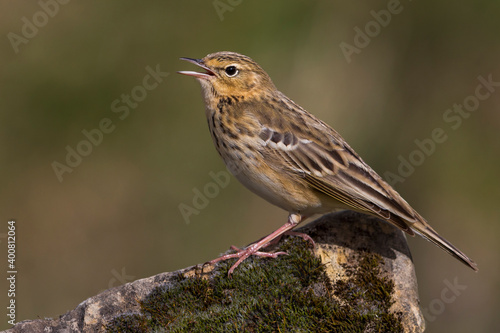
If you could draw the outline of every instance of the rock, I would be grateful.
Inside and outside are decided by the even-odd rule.
[[[384,221],[370,216],[350,211],[342,212],[323,216],[300,229],[312,237],[318,246],[315,252],[325,266],[327,274],[331,281],[344,281],[348,278],[346,266],[361,267],[360,262],[366,259],[366,254],[376,254],[383,258],[380,276],[387,278],[395,283],[392,298],[395,302],[390,308],[391,313],[402,313],[404,332],[423,332],[425,328],[425,321],[419,307],[418,287],[411,255],[404,232]]]
[[[220,331],[247,331],[251,332],[272,331],[292,332],[301,331],[424,332],[424,320],[419,308],[417,284],[411,256],[403,232],[378,219],[350,211],[325,215],[298,230],[312,236],[316,243],[313,255],[310,244],[297,237],[284,237],[275,248],[289,253],[274,259],[252,257],[243,262],[235,271],[231,279],[226,276],[232,260],[214,266],[200,265],[135,281],[106,291],[83,302],[74,309],[56,319],[30,320],[18,323],[4,333],[33,332],[150,332],[161,329],[193,332]]]

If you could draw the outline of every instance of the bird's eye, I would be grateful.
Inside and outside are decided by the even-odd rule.
[[[239,71],[238,70],[235,66],[229,66],[225,68],[225,72],[228,77],[233,77],[237,75]]]

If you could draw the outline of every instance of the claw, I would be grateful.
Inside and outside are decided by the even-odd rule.
[[[280,255],[284,255],[288,253],[283,251],[277,252],[266,252],[258,251],[262,248],[265,248],[278,242],[281,238],[283,234],[298,236],[311,243],[314,248],[315,244],[311,237],[305,234],[292,231],[293,228],[302,220],[302,216],[295,214],[290,214],[287,223],[269,235],[250,245],[246,249],[241,249],[233,245],[229,247],[237,253],[227,254],[208,262],[210,264],[214,264],[218,262],[234,258],[238,258],[235,264],[232,265],[228,272],[228,277],[230,277],[233,272],[239,265],[242,262],[251,255],[255,255],[263,257],[275,258]]]
[[[296,236],[300,237],[306,241],[310,242],[313,248],[315,248],[316,245],[313,239],[308,235],[307,234],[293,231],[289,231],[284,234],[292,236]]]

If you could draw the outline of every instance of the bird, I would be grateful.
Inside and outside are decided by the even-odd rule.
[[[227,259],[238,258],[228,272],[229,277],[242,261],[253,255],[274,258],[286,252],[265,252],[261,250],[278,241],[284,235],[296,235],[315,243],[308,235],[292,231],[298,224],[310,216],[340,210],[351,210],[374,216],[388,222],[412,236],[417,234],[436,245],[475,271],[479,270],[477,264],[461,251],[437,233],[419,213],[414,209],[355,152],[336,130],[304,109],[278,90],[270,77],[259,64],[249,57],[235,52],[224,51],[209,54],[200,59],[182,57],[180,59],[199,66],[203,71],[179,71],[178,73],[196,78],[200,84],[205,105],[205,112],[211,136],[216,149],[230,171],[244,186],[270,203],[289,212],[287,222],[275,231],[242,249],[231,246],[236,252],[224,255],[209,262],[213,264]]]

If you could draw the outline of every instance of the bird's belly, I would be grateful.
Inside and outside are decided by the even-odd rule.
[[[278,167],[263,160],[261,156],[258,152],[259,147],[252,147],[250,143],[247,145],[255,149],[242,149],[246,146],[236,142],[226,141],[226,145],[217,145],[217,140],[214,140],[218,151],[225,163],[227,168],[244,186],[270,203],[283,209],[291,213],[298,213],[309,216],[314,214],[330,212],[338,207],[335,201],[307,185],[304,180],[300,175],[285,171],[282,167]],[[238,150],[233,147],[240,147]]]
[[[298,213],[308,212],[311,210],[321,210],[321,202],[318,197],[314,193],[314,191],[303,185],[300,179],[294,179],[288,175],[274,171],[269,166],[265,165],[253,166],[255,165],[248,165],[240,169],[234,170],[233,174],[244,186],[270,203],[279,207],[289,212]]]

